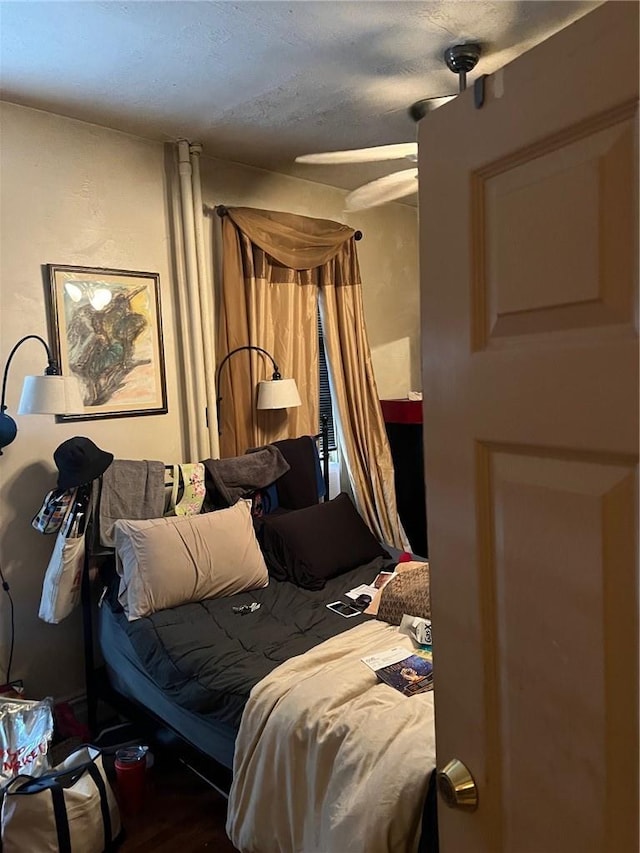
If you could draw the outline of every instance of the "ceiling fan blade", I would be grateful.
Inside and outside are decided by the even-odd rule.
[[[428,114],[447,103],[455,99],[458,95],[451,95],[449,96],[434,97],[423,99],[417,101],[409,107],[408,112],[410,116],[414,121],[418,122]]]
[[[348,194],[346,200],[346,211],[352,211],[360,210],[380,205],[414,193],[418,188],[418,168],[413,168],[388,175],[368,183]]]
[[[369,148],[327,152],[314,154],[302,155],[295,158],[295,162],[311,164],[341,164],[374,162],[407,158],[417,159],[418,146],[416,142],[410,143],[401,143],[370,147]]]

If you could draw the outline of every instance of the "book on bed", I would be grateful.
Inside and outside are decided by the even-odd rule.
[[[363,662],[373,670],[379,680],[398,690],[405,695],[409,696],[428,691],[433,688],[433,668],[430,654],[420,653],[408,653],[405,647],[396,647],[377,654],[362,658]]]

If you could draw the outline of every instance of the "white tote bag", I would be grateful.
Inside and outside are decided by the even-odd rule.
[[[77,750],[56,768],[39,777],[19,776],[5,788],[1,814],[2,853],[89,853],[103,853],[114,849],[121,831],[120,815],[115,797],[105,774],[100,751],[90,746],[85,746]]]
[[[85,548],[85,535],[77,535],[77,526],[73,512],[69,512],[57,535],[54,548],[45,573],[38,617],[46,622],[56,624],[66,618],[80,602],[82,573],[84,568]]]

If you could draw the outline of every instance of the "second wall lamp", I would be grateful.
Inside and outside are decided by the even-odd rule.
[[[270,360],[273,366],[273,374],[271,379],[258,382],[258,391],[256,407],[263,410],[268,409],[279,409],[297,407],[302,404],[295,380],[291,378],[287,379],[282,378],[278,367],[272,355],[263,348],[253,345],[243,345],[232,350],[221,361],[216,374],[216,389],[219,389],[220,376],[224,364],[235,354],[244,350],[255,351],[259,352]],[[220,404],[222,398],[218,392],[217,401],[217,409],[219,429],[220,431]]]

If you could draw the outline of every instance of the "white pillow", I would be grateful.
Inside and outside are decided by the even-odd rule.
[[[242,500],[229,508],[189,517],[171,517],[142,520],[117,520],[114,529],[117,568],[120,578],[119,600],[130,621],[166,608],[207,598],[226,596],[268,585],[268,574],[265,562],[254,532],[249,504]]]

